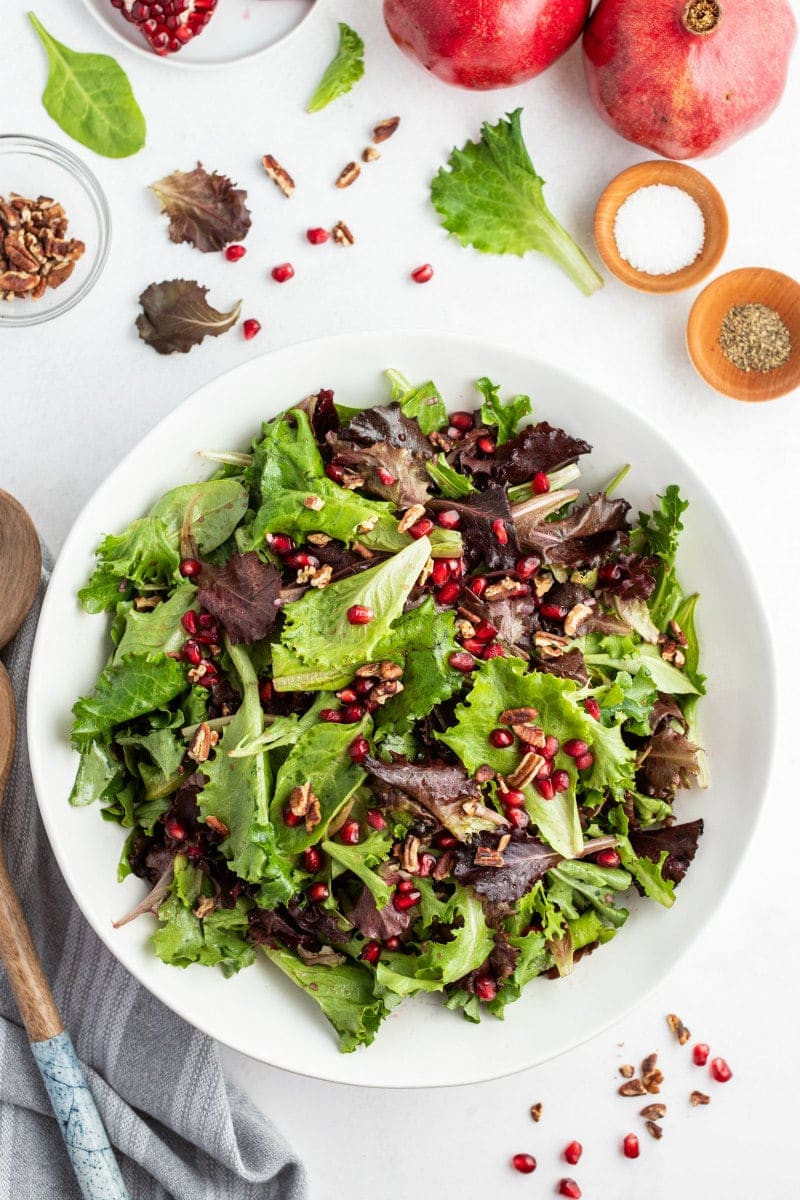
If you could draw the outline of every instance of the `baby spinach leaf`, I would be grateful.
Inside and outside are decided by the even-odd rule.
[[[356,31],[343,22],[339,22],[339,42],[336,54],[326,69],[307,107],[307,112],[314,113],[321,110],[338,97],[347,93],[364,75],[364,42]]]
[[[134,97],[127,75],[113,58],[105,55],[76,52],[59,42],[46,31],[33,13],[29,12],[29,18],[46,50],[49,66],[49,76],[42,99],[45,108],[54,121],[72,138],[100,155],[113,158],[122,158],[137,153],[145,144],[146,126],[144,117]]]

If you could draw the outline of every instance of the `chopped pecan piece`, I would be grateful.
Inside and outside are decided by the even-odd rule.
[[[274,182],[285,197],[290,198],[295,190],[295,183],[292,177],[280,163],[271,154],[267,154],[262,157],[262,167],[269,178]]]
[[[380,158],[380,153],[375,146],[369,145],[363,151],[361,157],[363,162],[368,163],[372,162]]]
[[[530,1106],[530,1115],[534,1122],[538,1123],[541,1119],[543,1107],[542,1102],[537,1102]]]
[[[631,1078],[621,1085],[618,1089],[618,1094],[628,1097],[645,1095],[647,1090],[641,1079],[637,1078]]]
[[[399,522],[397,528],[399,533],[407,532],[413,525],[425,515],[425,509],[423,505],[419,504],[414,504],[406,510]]]
[[[475,867],[501,868],[504,864],[504,859],[502,853],[497,850],[487,846],[479,846],[475,852],[474,863]]]
[[[710,1096],[699,1091],[695,1090],[690,1093],[690,1101],[693,1108],[699,1105],[706,1105],[710,1103]]]
[[[685,1045],[691,1037],[690,1031],[676,1014],[671,1013],[666,1017],[670,1031],[674,1034],[681,1045]]]
[[[209,756],[213,745],[210,727],[207,722],[203,722],[197,727],[187,751],[187,756],[198,764],[205,762]]]
[[[566,652],[568,645],[568,639],[561,636],[538,631],[534,637],[534,645],[539,658],[553,660],[562,657]]]
[[[6,270],[0,276],[0,290],[17,294],[23,294],[32,292],[40,281],[38,274],[13,270]]]
[[[564,621],[564,632],[569,637],[575,637],[579,632],[582,626],[592,614],[592,610],[590,606],[584,603],[578,603],[569,611]]]
[[[199,899],[193,911],[193,915],[199,919],[203,919],[211,914],[215,908],[215,902],[213,898],[208,896],[204,896]]]
[[[344,222],[340,221],[334,225],[332,232],[333,239],[336,244],[346,246],[352,246],[355,241],[354,236],[347,225]]]
[[[663,1136],[663,1128],[655,1122],[651,1120],[647,1120],[645,1123],[645,1127],[650,1136],[659,1141]]]
[[[351,161],[341,171],[335,182],[335,186],[340,189],[344,189],[350,187],[357,179],[360,175],[361,169],[357,162]]]
[[[512,725],[533,722],[538,716],[538,710],[532,707],[522,707],[504,710],[501,714],[499,720],[501,724]]]
[[[380,121],[374,128],[372,132],[372,140],[376,143],[381,143],[391,138],[398,128],[400,123],[400,116],[395,116]]]
[[[640,1115],[649,1120],[661,1120],[666,1114],[666,1106],[662,1103],[653,1103],[647,1105],[641,1110]]]
[[[541,756],[532,751],[524,754],[522,759],[515,771],[507,776],[507,782],[511,784],[514,789],[522,788],[533,781],[546,760]]]
[[[631,1079],[635,1074],[635,1067],[631,1064],[624,1064],[619,1067],[619,1073],[626,1079]]]
[[[228,827],[213,814],[206,817],[205,822],[211,830],[223,837],[227,837],[229,833]]]

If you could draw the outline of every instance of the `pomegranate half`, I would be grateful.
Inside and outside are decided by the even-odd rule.
[[[786,0],[601,0],[586,27],[583,42],[585,72],[592,100],[603,119],[625,138],[669,158],[682,159],[715,154],[766,120],[781,99],[796,31],[794,15]]]
[[[506,87],[526,81],[546,69],[577,40],[588,16],[591,0],[384,0],[383,9],[384,20],[396,44],[411,58],[449,84],[479,90]]]

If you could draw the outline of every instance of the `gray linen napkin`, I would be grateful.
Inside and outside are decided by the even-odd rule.
[[[57,866],[41,822],[30,775],[26,742],[25,709],[29,661],[44,585],[32,613],[2,656],[14,684],[19,710],[19,739],[3,813],[3,837],[11,872],[65,1023],[88,1075],[95,1100],[118,1158],[132,1200],[305,1200],[305,1171],[274,1126],[223,1076],[215,1043],[163,1006],[133,979],[98,939],[76,907]],[[0,1200],[79,1200],[80,1195],[8,985],[0,967]]]

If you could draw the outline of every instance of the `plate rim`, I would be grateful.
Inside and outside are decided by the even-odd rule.
[[[683,938],[672,958],[654,970],[651,982],[611,1015],[588,1025],[582,1034],[509,1068],[484,1070],[477,1076],[465,1073],[456,1078],[413,1084],[392,1079],[350,1079],[325,1069],[309,1071],[285,1061],[268,1060],[239,1042],[234,1032],[224,1037],[215,1029],[186,1016],[178,1003],[119,956],[111,936],[113,930],[83,908],[73,890],[69,865],[60,851],[56,821],[43,798],[47,790],[43,769],[44,757],[33,737],[29,741],[30,766],[39,811],[56,860],[78,910],[117,961],[157,999],[215,1041],[259,1063],[305,1077],[350,1086],[406,1090],[468,1086],[514,1075],[572,1051],[614,1026],[648,999],[683,959],[718,912],[747,859],[749,848],[763,820],[774,770],[777,739],[777,662],[774,638],[760,586],[733,525],[716,496],[679,445],[671,446],[687,477],[726,534],[728,548],[735,552],[736,566],[747,582],[766,652],[762,667],[767,708],[762,713],[766,730],[760,741],[763,765],[755,804],[751,804],[752,822],[749,835],[708,909]],[[319,355],[347,344],[415,339],[440,348],[443,342],[477,347],[488,357],[506,354],[558,375],[565,383],[609,400],[620,412],[632,417],[659,441],[669,439],[649,418],[584,378],[520,348],[470,334],[413,327],[399,327],[332,334],[290,342],[222,371],[187,395],[138,440],[97,485],[74,518],[52,570],[50,582],[44,598],[31,656],[26,709],[26,727],[35,728],[34,706],[37,692],[45,683],[41,632],[56,597],[51,584],[68,559],[85,514],[94,505],[98,491],[110,484],[149,439],[157,440],[164,425],[186,411],[199,395],[213,391],[222,381],[250,371],[257,362],[265,364],[285,353],[304,349]]]

